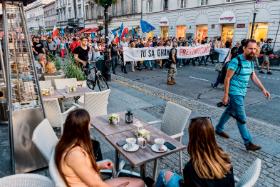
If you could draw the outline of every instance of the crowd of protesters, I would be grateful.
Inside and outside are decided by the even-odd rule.
[[[127,66],[131,67],[131,73],[136,70],[140,71],[144,69],[152,71],[155,68],[163,68],[173,69],[168,73],[167,80],[167,84],[172,85],[176,83],[174,77],[176,73],[176,68],[182,68],[182,67],[190,64],[194,66],[207,65],[209,63],[216,64],[224,64],[238,55],[243,53],[244,43],[245,39],[240,42],[237,42],[233,47],[230,41],[223,42],[220,37],[210,39],[206,37],[202,40],[197,40],[190,38],[192,37],[186,38],[178,37],[180,38],[170,37],[165,39],[160,37],[146,38],[147,37],[139,38],[125,37],[118,41],[112,40],[106,46],[105,38],[99,35],[97,35],[93,38],[89,35],[78,36],[74,34],[69,34],[53,38],[50,36],[40,36],[42,37],[35,36],[32,38],[33,42],[33,51],[35,59],[39,59],[40,54],[52,55],[54,56],[58,55],[63,58],[70,53],[74,54],[76,62],[82,66],[84,66],[88,63],[100,61],[104,61],[104,57],[106,53],[108,54],[107,58],[109,62],[109,66],[107,69],[111,70],[113,74],[116,74],[116,68],[119,64],[123,73],[128,73],[128,69]],[[148,60],[133,62],[124,62],[123,55],[123,48],[126,47],[136,48],[153,47],[159,47],[164,46],[171,47],[176,46],[180,47],[182,46],[191,47],[209,43],[211,47],[210,55],[187,59],[183,59],[175,58],[169,55],[169,59],[157,60]],[[264,69],[266,65],[267,74],[271,74],[269,58],[273,53],[272,44],[271,46],[272,39],[268,39],[264,42],[262,39],[258,44],[258,49],[255,61],[256,66],[259,70],[259,73],[264,73]],[[211,85],[216,88],[221,81],[218,75],[217,81]],[[258,57],[263,56],[263,62],[260,67]],[[170,61],[173,61],[171,68],[169,66]],[[80,48],[84,40],[84,47]]]

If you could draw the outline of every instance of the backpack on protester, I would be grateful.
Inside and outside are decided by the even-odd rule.
[[[177,49],[175,48],[172,48],[169,52],[169,58],[165,64],[165,66],[168,70],[170,68],[172,63],[173,63],[172,60],[172,50],[175,49],[176,52],[174,53],[177,54]]]
[[[223,84],[224,84],[224,80],[226,76],[228,65],[228,63],[231,61],[227,62],[226,62],[223,67],[220,73],[221,73],[220,78],[220,82],[218,83]],[[238,61],[238,66],[234,74],[237,75],[239,75],[242,68],[242,64],[241,60],[239,56],[236,57]]]
[[[218,62],[220,63],[216,63],[215,67],[215,71],[221,72],[223,67],[224,67],[224,63],[225,64],[228,57],[231,51],[229,50],[227,55],[222,63]]]

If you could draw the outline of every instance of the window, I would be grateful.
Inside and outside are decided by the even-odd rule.
[[[71,16],[71,7],[68,7],[68,18],[72,17]]]
[[[137,5],[137,1],[136,0],[132,0],[131,12],[132,14],[136,13]]]
[[[78,5],[78,17],[81,17],[81,5]]]
[[[163,0],[163,10],[168,10],[168,0]]]
[[[186,8],[187,6],[187,0],[181,0],[179,1],[180,5],[180,8]]]
[[[85,14],[86,20],[89,19],[89,5],[86,5],[85,8],[86,13],[85,11],[86,16]]]
[[[112,4],[112,15],[115,16],[117,15],[117,4]]]
[[[124,15],[125,13],[125,0],[121,0],[121,14]]]
[[[148,0],[147,3],[147,12],[152,12],[153,10],[153,1],[152,0]]]
[[[201,1],[200,5],[203,6],[204,5],[208,5],[208,0],[199,0]]]

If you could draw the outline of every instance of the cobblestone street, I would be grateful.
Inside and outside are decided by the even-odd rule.
[[[226,128],[226,132],[228,132],[231,138],[227,140],[217,137],[220,146],[231,155],[235,175],[240,176],[258,156],[262,161],[262,168],[261,175],[256,185],[258,187],[264,187],[279,186],[280,180],[280,128],[249,118],[248,123],[249,128],[253,136],[255,142],[262,145],[262,150],[257,152],[247,152],[243,144],[237,128],[234,122],[230,121]],[[218,108],[176,95],[160,89],[119,77],[114,77],[111,84],[112,92],[109,103],[109,112],[115,112],[124,111],[131,107],[135,115],[145,121],[152,121],[161,118],[164,111],[166,100],[170,100],[180,104],[189,108],[193,111],[193,115],[198,114],[211,116],[214,124],[216,123],[223,110]],[[0,177],[11,174],[9,151],[7,130],[7,126],[0,126],[0,146],[1,152]],[[160,160],[160,168],[179,172],[179,154],[173,154]],[[95,130],[93,133],[98,140],[102,142],[102,150],[104,158],[109,158],[114,160],[114,150],[105,140],[101,135],[98,135]],[[151,177],[153,163],[149,163],[147,166],[147,172]],[[183,153],[183,161],[187,162],[189,158],[186,149]],[[183,139],[184,144],[188,144],[187,127]],[[48,175],[48,171],[44,169],[38,172]]]

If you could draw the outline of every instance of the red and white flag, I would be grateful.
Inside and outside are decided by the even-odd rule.
[[[52,32],[52,38],[54,38],[58,37],[59,33],[59,31],[57,27],[55,25]]]

